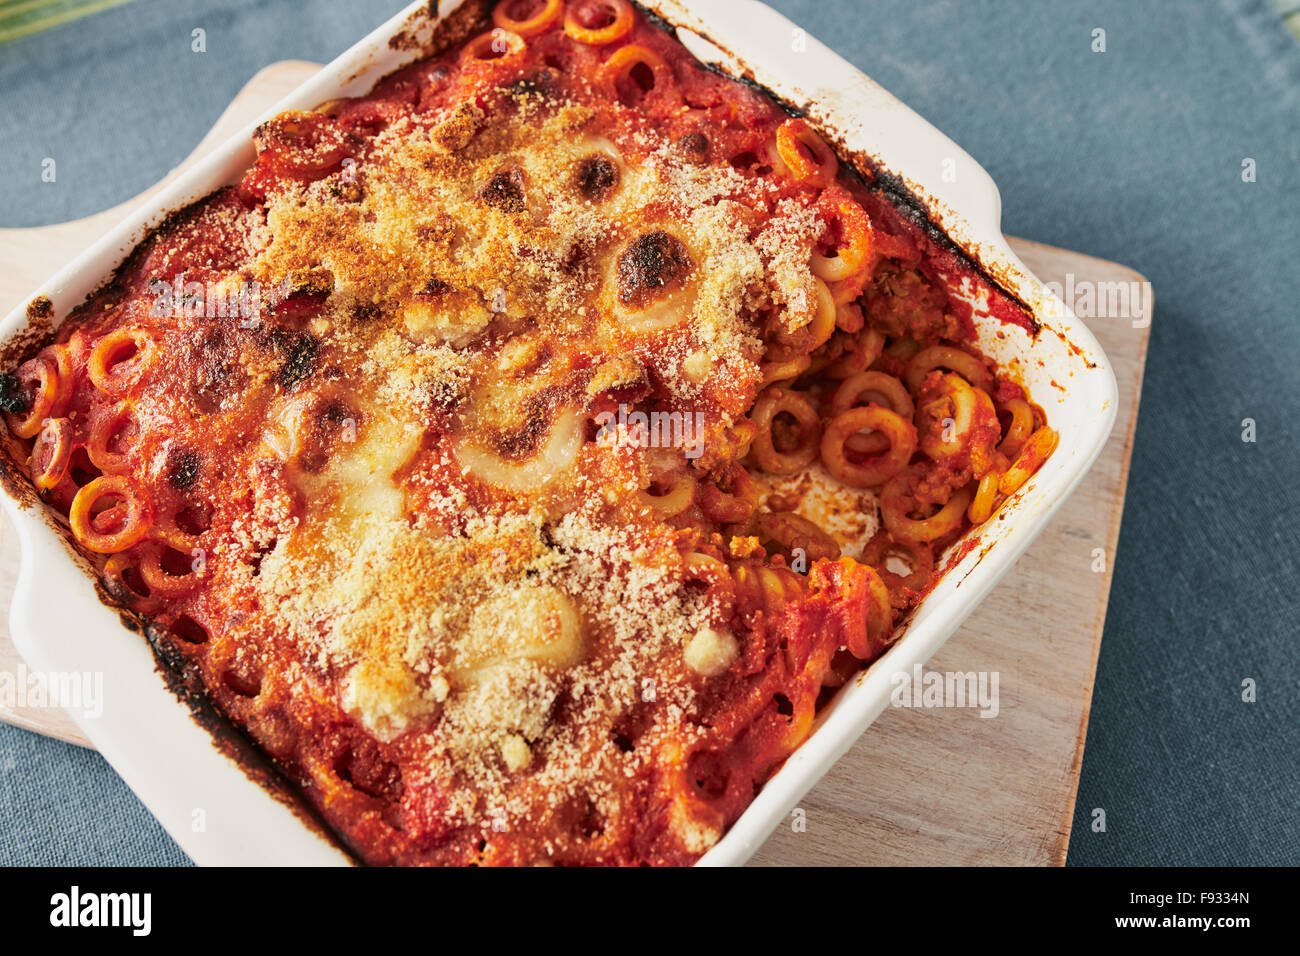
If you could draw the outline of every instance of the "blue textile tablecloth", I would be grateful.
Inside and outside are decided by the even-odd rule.
[[[1300,863],[1300,664],[1298,658],[1300,411],[1296,406],[1300,327],[1295,286],[1300,264],[1300,50],[1265,0],[1183,3],[1125,0],[962,0],[919,4],[909,0],[771,0],[772,4],[844,55],[962,144],[989,170],[1002,189],[1005,231],[1131,264],[1153,281],[1157,301],[1140,418],[1069,857],[1071,864]],[[138,0],[0,49],[0,226],[38,225],[86,215],[128,198],[156,181],[189,152],[238,89],[260,66],[290,57],[327,61],[403,5],[398,1]],[[186,858],[98,756],[4,726],[0,732],[0,863],[181,863]],[[44,157],[58,161],[56,184],[40,182]],[[193,29],[206,30],[207,53],[191,52]],[[1241,700],[1247,677],[1258,686],[1255,703]],[[1106,811],[1106,832],[1091,828],[1096,807]],[[1093,52],[1095,29],[1105,29],[1106,52]],[[1256,442],[1241,440],[1246,418],[1255,421]],[[1245,159],[1254,159],[1255,182],[1242,181]]]

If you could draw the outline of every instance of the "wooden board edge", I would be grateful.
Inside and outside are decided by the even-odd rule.
[[[1066,864],[1078,794],[1087,730],[1089,724],[1100,651],[1113,580],[1120,531],[1130,472],[1150,338],[1150,323],[1154,318],[1154,289],[1144,275],[1129,267],[1080,253],[1080,256],[1116,267],[1152,291],[1148,304],[1148,324],[1140,330],[1136,359],[1136,378],[1132,386],[1132,406],[1128,413],[1120,456],[1120,468],[1117,497],[1113,504],[1107,536],[1107,551],[1109,559],[1105,576],[1104,595],[1096,611],[1089,677],[1077,734],[1075,751],[1070,770],[1075,786],[1063,810],[1063,817],[1059,829],[1060,837],[1055,854],[1059,867]]]

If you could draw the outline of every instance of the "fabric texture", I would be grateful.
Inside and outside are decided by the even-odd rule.
[[[1174,5],[1154,0],[940,0],[769,0],[934,123],[985,165],[1001,189],[1005,232],[1128,263],[1153,281],[1156,306],[1135,448],[1069,854],[1070,864],[1300,864],[1300,761],[1300,668],[1296,651],[1300,569],[1294,539],[1300,508],[1293,486],[1300,462],[1296,390],[1300,351],[1294,285],[1300,254],[1300,49],[1266,0],[1222,0]],[[0,48],[0,226],[42,225],[92,213],[144,190],[184,157],[243,83],[263,65],[290,57],[328,61],[403,5],[395,1],[136,0],[123,6]],[[98,756],[9,728],[0,728],[0,863],[178,863],[186,858]],[[41,161],[56,158],[57,182],[41,182]],[[204,29],[207,53],[192,52],[192,30]],[[1243,681],[1254,682],[1255,701],[1243,701]]]

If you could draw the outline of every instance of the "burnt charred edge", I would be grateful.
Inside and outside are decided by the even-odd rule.
[[[418,296],[431,299],[441,297],[455,291],[452,285],[439,277],[434,276],[429,278],[425,284],[416,294]]]
[[[188,204],[176,208],[166,213],[157,225],[146,232],[137,245],[137,250],[153,237],[165,237],[174,233],[190,223],[192,219],[202,214],[209,203],[238,193],[238,186],[226,185],[217,188]],[[126,264],[125,261],[114,273],[120,273]],[[87,298],[93,298],[95,294],[93,293]]]
[[[143,623],[143,633],[153,651],[157,661],[165,671],[171,685],[170,689],[193,710],[207,702],[199,667],[180,648],[170,630],[154,621],[145,619]],[[124,624],[132,619],[125,613],[119,615]],[[113,599],[113,593],[105,588],[104,594]]]
[[[1030,327],[1030,335],[1037,336],[1043,327],[1029,305],[988,270],[979,260],[964,249],[938,224],[926,203],[909,187],[901,176],[891,171],[875,158],[857,151],[850,151],[838,144],[833,144],[838,158],[848,161],[845,168],[867,189],[884,197],[909,221],[921,228],[928,238],[945,251],[957,257],[960,262],[1023,312]],[[804,118],[810,116],[810,105],[800,106],[777,94],[747,71],[735,75],[716,63],[706,63],[696,59],[698,67],[739,83],[773,102],[791,117]],[[675,35],[676,27],[635,0],[631,2],[652,22]],[[734,57],[727,45],[705,32],[690,30],[717,48]]]
[[[618,167],[604,154],[596,153],[583,158],[580,162],[575,174],[576,185],[583,197],[593,202],[603,201],[617,185],[620,177]]]
[[[143,230],[121,262],[70,311],[69,318],[77,314],[87,303],[125,293],[128,288],[124,278],[136,269],[151,251],[150,240],[169,235],[185,225],[192,217],[199,215],[206,204],[223,196],[237,192],[237,186],[220,186],[192,202],[166,211],[156,225]],[[39,295],[29,302],[26,312],[28,320],[39,327],[19,331],[3,347],[0,365],[9,364],[13,356],[29,354],[37,345],[48,344],[53,338],[53,304],[45,295]]]
[[[309,333],[302,332],[292,336],[276,336],[274,342],[277,349],[286,357],[276,375],[277,381],[286,392],[290,391],[314,374],[320,349],[320,345],[317,339]]]
[[[806,118],[809,114],[809,107],[801,107],[779,96],[747,72],[735,75],[718,64],[695,60],[697,68],[736,83],[770,100],[787,115],[793,118]],[[699,34],[705,39],[726,52],[726,47],[704,34]]]
[[[451,12],[444,19],[439,19],[439,0],[431,0],[424,8],[413,13],[405,22],[400,30],[387,40],[388,48],[395,51],[419,50],[425,57],[437,55],[463,41],[489,17],[493,3],[489,0],[471,0]],[[432,35],[426,42],[418,39],[422,28],[427,23],[433,23]],[[400,71],[400,67],[380,78],[379,82]],[[355,79],[358,73],[348,79]]]
[[[54,325],[52,309],[49,314],[34,314],[29,305],[27,312],[27,325],[18,329],[0,345],[0,368],[14,369],[42,348],[52,342],[54,337]]]
[[[637,8],[651,25],[660,30],[675,35],[676,26],[655,11],[646,7],[636,0],[632,0],[632,5]]]
[[[923,200],[907,185],[905,180],[870,157],[857,155],[857,159],[868,164],[872,169],[875,185],[868,183],[856,164],[850,169],[869,189],[873,189],[889,201],[903,216],[923,230],[931,241],[956,257],[960,262],[1021,310],[1030,326],[1030,334],[1035,337],[1042,331],[1042,325],[1028,303],[990,272],[978,259],[963,248],[937,223]]]
[[[201,468],[201,459],[198,453],[192,450],[178,447],[173,447],[169,452],[166,460],[167,480],[175,488],[182,490],[189,488],[198,478]]]
[[[698,60],[692,56],[696,67],[703,70],[736,82],[772,100],[791,116],[801,117],[806,115],[806,111],[777,96],[747,73],[738,76],[728,72],[719,65]],[[632,6],[637,9],[650,25],[668,34],[677,40],[677,26],[657,12],[637,0],[631,0]],[[689,28],[691,33],[701,37],[719,49],[731,53],[728,48],[703,32]]]
[[[626,305],[639,303],[660,290],[680,284],[695,267],[684,244],[675,236],[665,230],[653,230],[632,240],[617,258],[616,266],[619,300]]]
[[[289,810],[308,828],[345,854],[355,865],[363,864],[361,857],[324,819],[308,802],[288,770],[270,758],[232,716],[221,711],[209,696],[196,666],[177,648],[169,631],[156,622],[122,609],[102,587],[97,587],[102,602],[118,608],[123,625],[129,629],[144,634],[154,655],[155,668],[169,692],[185,705],[195,723],[208,734],[219,751],[230,760],[252,781]]]
[[[15,375],[8,373],[0,373],[0,409],[11,414],[20,414],[26,412],[30,407],[31,401],[23,389],[21,381]]]
[[[509,168],[500,170],[494,173],[478,193],[479,200],[488,206],[506,214],[516,214],[526,210],[525,197],[525,183],[522,169],[516,165]]]
[[[26,315],[29,321],[46,321],[52,319],[54,310],[52,301],[46,295],[37,295],[26,306]]]

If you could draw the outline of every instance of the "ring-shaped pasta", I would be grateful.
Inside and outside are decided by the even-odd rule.
[[[778,127],[775,134],[776,151],[790,173],[797,181],[820,187],[825,187],[833,183],[840,165],[835,154],[805,120],[798,118],[789,118]]]
[[[111,396],[119,396],[132,387],[153,364],[158,354],[157,346],[150,332],[140,328],[119,328],[103,336],[91,351],[87,364],[87,371],[91,381],[100,391]]]
[[[637,44],[629,44],[618,49],[602,64],[597,75],[597,83],[617,99],[619,95],[618,84],[622,81],[632,78],[632,71],[639,66],[644,66],[650,70],[653,78],[653,84],[646,92],[655,89],[663,90],[674,82],[673,72],[669,64],[659,54],[644,46]]]
[[[110,556],[103,569],[101,577],[110,595],[129,607],[138,611],[147,612],[156,609],[159,603],[157,598],[147,586],[140,571],[139,560],[135,552],[120,552]],[[130,580],[130,576],[136,577],[140,586],[133,585]]]
[[[453,453],[467,473],[484,482],[517,494],[536,494],[571,474],[578,464],[583,447],[582,417],[571,408],[558,411],[548,437],[531,457],[524,460],[502,457],[495,449],[470,441],[459,443]]]
[[[100,411],[90,422],[84,447],[92,463],[104,474],[122,474],[128,472],[133,468],[128,454],[116,452],[111,449],[114,438],[120,434],[133,416],[132,408],[126,401],[119,401],[110,409]]]
[[[53,404],[47,416],[57,418],[65,415],[71,402],[76,383],[75,375],[70,352],[67,346],[55,343],[44,348],[35,357],[46,360],[55,370],[57,379]]]
[[[155,508],[154,528],[150,531],[152,537],[179,551],[189,552],[201,546],[203,531],[197,533],[186,530],[179,525],[178,516],[187,509],[165,511]]]
[[[838,282],[859,274],[867,268],[873,249],[873,232],[870,218],[864,209],[846,193],[838,191],[843,194],[830,197],[834,215],[833,220],[839,224],[839,238],[836,244],[836,255],[828,257],[817,251],[812,252],[810,267],[815,275],[828,282]]]
[[[839,649],[833,657],[830,666],[822,678],[821,687],[837,688],[842,686],[857,673],[861,670],[862,665],[860,661],[846,649]]]
[[[305,110],[286,110],[257,127],[254,133],[254,143],[260,166],[267,167],[277,175],[305,179],[316,179],[337,168],[348,155],[350,142],[342,127],[325,113]]]
[[[781,157],[774,138],[766,143],[763,149],[763,156],[767,161],[767,165],[771,167],[772,173],[778,176],[794,177],[792,172]]]
[[[715,482],[708,481],[700,482],[697,487],[697,502],[705,516],[716,524],[734,524],[746,521],[755,511],[760,495],[757,485],[744,467],[733,463],[727,474],[729,488],[725,491]]]
[[[620,40],[630,32],[634,24],[634,13],[631,4],[624,0],[578,0],[568,6],[565,18],[564,29],[566,34],[577,42],[593,46],[606,45]],[[609,20],[602,26],[590,25],[601,13]]]
[[[191,563],[189,572],[182,574],[172,574],[164,568],[162,560],[166,550],[178,550],[159,542],[150,542],[140,549],[139,571],[142,578],[152,593],[164,598],[175,598],[190,592],[201,582],[202,574],[194,570]]]
[[[1041,466],[1057,447],[1059,436],[1056,431],[1048,427],[1043,427],[1034,432],[1027,441],[1023,449],[1007,471],[1001,477],[998,487],[999,492],[1005,496],[1009,496],[1019,489]]]
[[[868,564],[846,556],[833,563],[820,563],[811,574],[814,588],[833,585],[837,598],[835,605],[843,611],[832,617],[840,640],[852,655],[860,660],[871,660],[878,656],[893,638],[893,608],[890,594],[878,572]]]
[[[916,449],[917,433],[913,423],[887,408],[874,405],[850,409],[835,416],[826,427],[820,446],[822,465],[838,480],[853,487],[867,488],[881,485],[907,466]],[[889,450],[863,463],[851,462],[846,454],[846,442],[853,435],[866,430],[879,432],[889,440]]]
[[[459,60],[462,65],[490,62],[509,57],[520,56],[525,52],[526,46],[524,39],[514,32],[500,28],[499,27],[475,37],[466,43],[459,56]],[[503,43],[505,48],[500,48]]]
[[[73,438],[72,427],[68,418],[47,418],[36,438],[30,457],[30,466],[33,483],[38,490],[45,491],[53,488],[61,482],[66,474],[71,457]]]
[[[830,407],[833,414],[839,414],[867,400],[888,408],[904,418],[912,418],[915,408],[911,395],[899,379],[880,371],[864,371],[844,379],[833,394]]]
[[[937,369],[946,369],[962,377],[969,383],[987,393],[993,390],[995,382],[992,374],[979,358],[955,347],[938,345],[921,349],[910,359],[904,378],[909,388],[914,394],[919,392],[928,374]]]
[[[493,22],[498,27],[526,39],[541,34],[559,21],[564,10],[564,0],[541,0],[541,8],[530,15],[513,16],[510,11],[533,6],[536,0],[503,0],[493,9]]]
[[[927,585],[934,566],[933,553],[927,545],[917,542],[895,541],[885,529],[880,529],[865,546],[859,560],[875,569],[887,586],[891,588],[906,588],[920,592]],[[892,570],[888,565],[891,558],[900,561],[908,567],[908,574],[902,575]]]
[[[830,407],[832,415],[837,415],[863,402],[872,402],[893,411],[905,419],[913,419],[915,408],[911,395],[899,379],[880,371],[865,371],[844,379],[833,395]],[[889,446],[889,441],[882,433],[852,435],[845,443],[849,450],[859,454],[879,454]]]
[[[54,365],[45,359],[36,357],[21,364],[13,375],[29,394],[29,403],[26,411],[19,413],[5,412],[5,419],[12,433],[19,438],[32,438],[40,431],[46,418],[50,417],[56,402],[58,387],[58,373]]]
[[[667,489],[661,495],[645,490],[638,491],[638,498],[643,506],[654,510],[665,517],[673,517],[685,511],[694,501],[696,484],[695,480],[686,467],[681,467],[666,470],[655,476],[655,482],[660,482],[663,477],[671,476],[671,483],[667,484]]]
[[[69,523],[74,535],[82,545],[95,552],[109,554],[122,551],[142,541],[149,532],[151,525],[151,508],[130,479],[121,475],[105,475],[91,481],[78,491],[69,511]],[[100,531],[93,524],[93,508],[107,498],[116,498],[121,503],[112,510],[121,512],[116,531]]]
[[[922,422],[932,422],[936,427],[925,427],[920,439],[920,450],[937,461],[954,459],[970,452],[976,433],[976,427],[984,422],[990,423],[989,445],[996,439],[991,423],[997,421],[992,402],[984,390],[973,387],[961,374],[943,373],[936,389],[926,392],[921,396],[925,401],[919,417]],[[935,407],[951,412],[950,422],[943,413],[934,411]]]
[[[969,486],[954,493],[947,503],[934,514],[925,518],[913,518],[909,515],[914,505],[914,500],[908,487],[909,475],[906,470],[893,477],[882,489],[880,503],[882,520],[891,536],[897,541],[922,544],[935,541],[959,529],[972,496]]]
[[[813,276],[815,306],[811,320],[805,325],[791,332],[782,330],[776,334],[775,338],[779,346],[785,351],[797,353],[810,353],[826,343],[835,331],[837,324],[837,307],[825,282]]]
[[[792,709],[784,734],[774,742],[769,753],[762,760],[762,765],[765,769],[772,764],[778,763],[787,754],[798,748],[807,738],[811,732],[816,716],[816,696],[806,693],[795,693],[793,697],[786,695]]]
[[[981,524],[991,516],[996,505],[1000,475],[996,472],[990,472],[980,479],[970,505],[967,511],[967,517],[975,525]]]
[[[1009,416],[1010,420],[1006,428],[1003,439],[997,450],[1008,459],[1013,460],[1017,457],[1034,430],[1034,414],[1031,404],[1022,398],[1014,398],[998,404],[998,411]]]
[[[54,487],[46,491],[43,496],[48,504],[59,512],[66,515],[77,492],[82,485],[100,474],[89,460],[83,447],[74,442],[67,468],[63,477]]]
[[[778,387],[766,389],[758,398],[751,411],[751,419],[758,428],[750,448],[759,466],[769,473],[784,475],[794,474],[813,462],[818,454],[821,438],[821,425],[819,416],[809,400],[801,394]],[[774,431],[777,417],[782,414],[793,416],[798,426],[798,440],[794,448],[788,451],[777,449]]]
[[[390,101],[344,100],[348,107],[335,116],[339,125],[346,133],[374,137],[407,116],[407,110],[398,103]]]

